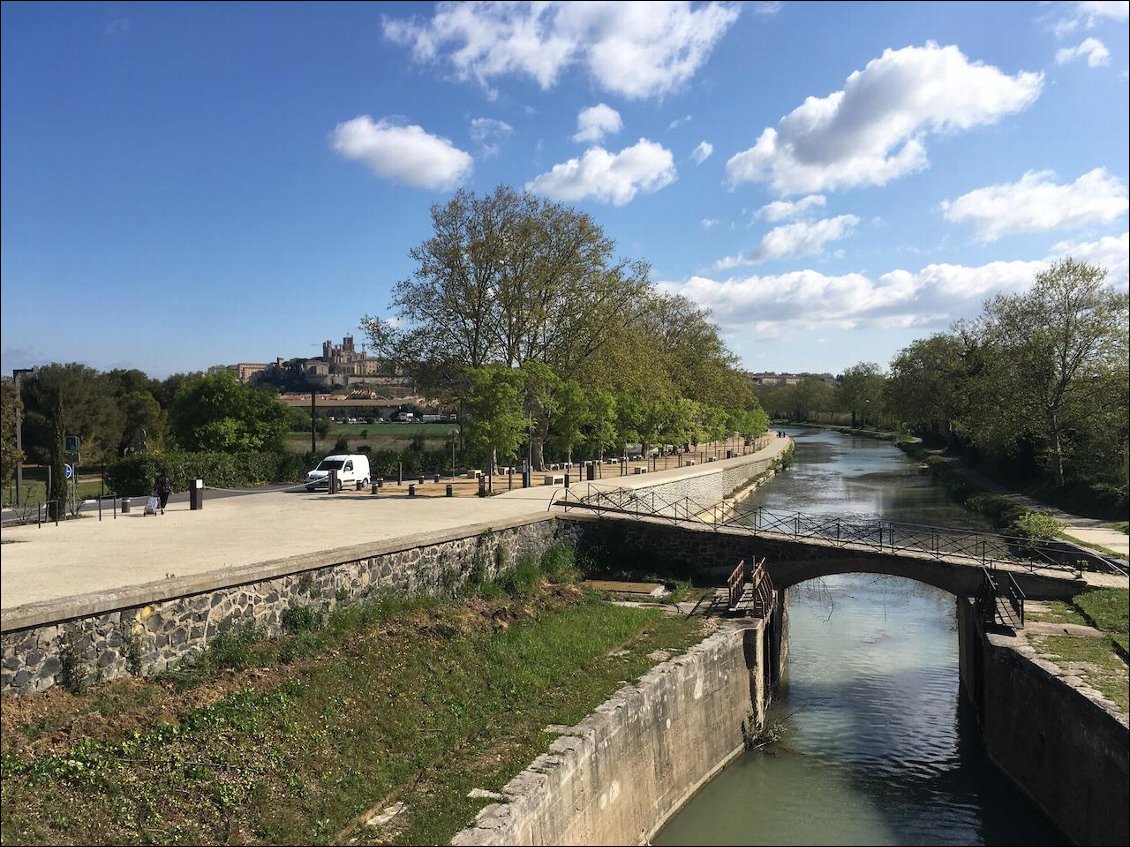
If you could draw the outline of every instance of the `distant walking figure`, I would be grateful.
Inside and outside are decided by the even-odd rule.
[[[172,481],[166,470],[162,470],[161,474],[158,476],[155,488],[157,494],[159,498],[159,503],[161,514],[164,514],[168,499],[173,490],[173,486]]]

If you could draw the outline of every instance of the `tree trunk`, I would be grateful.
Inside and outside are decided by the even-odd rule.
[[[68,483],[65,472],[65,454],[62,394],[56,389],[52,404],[51,439],[49,458],[51,469],[50,489],[47,493],[47,504],[49,519],[64,519]]]
[[[1064,461],[1062,447],[1061,433],[1058,421],[1058,417],[1054,412],[1050,415],[1051,431],[1051,436],[1053,460],[1053,468],[1057,487],[1062,488],[1065,484]]]
[[[549,419],[538,420],[536,429],[531,436],[532,442],[532,462],[536,471],[541,472],[545,470],[544,455],[544,443],[547,437],[549,426]]]

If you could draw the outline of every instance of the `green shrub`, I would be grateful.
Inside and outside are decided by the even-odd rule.
[[[205,667],[243,669],[255,666],[257,661],[253,646],[264,639],[265,633],[262,626],[255,624],[247,624],[242,626],[234,625],[222,630],[212,638],[200,659],[200,664]]]
[[[1064,525],[1049,514],[1040,512],[1026,511],[1008,525],[1007,534],[1015,537],[1033,540],[1041,540],[1054,538],[1058,536]]]
[[[553,544],[544,551],[541,560],[541,570],[552,580],[558,582],[569,580],[575,575],[577,565],[574,550],[563,544]]]
[[[517,561],[513,567],[500,576],[498,583],[502,590],[513,596],[525,596],[531,593],[537,586],[541,580],[542,574],[537,562],[531,554],[525,554]]]
[[[147,494],[152,488],[156,478],[162,469],[168,469],[176,490],[183,491],[189,489],[192,479],[201,478],[210,487],[233,488],[301,480],[307,471],[317,463],[318,459],[308,454],[301,454],[288,451],[254,451],[235,453],[198,453],[182,451],[142,453],[120,459],[106,468],[106,482],[111,491],[123,495]]]
[[[303,604],[285,609],[281,615],[280,622],[283,630],[288,633],[293,634],[318,630],[324,626],[325,618],[325,611],[317,606]]]

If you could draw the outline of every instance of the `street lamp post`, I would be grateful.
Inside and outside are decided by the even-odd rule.
[[[460,431],[454,427],[449,430],[449,437],[451,442],[452,456],[452,468],[451,473],[453,483],[456,476],[456,438]]]

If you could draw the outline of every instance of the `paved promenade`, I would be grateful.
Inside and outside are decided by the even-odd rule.
[[[87,518],[42,526],[4,527],[0,559],[0,609],[5,613],[21,606],[100,592],[113,592],[166,579],[193,577],[314,556],[331,561],[335,551],[375,544],[382,545],[474,526],[496,526],[546,515],[553,497],[565,494],[561,487],[539,486],[507,492],[491,497],[406,497],[407,484],[397,493],[372,495],[367,492],[317,493],[279,491],[209,500],[206,493],[203,509],[191,512],[187,503],[171,505],[164,516],[143,516],[138,508],[117,517]],[[718,470],[756,458],[772,458],[788,447],[789,439],[771,439],[769,445],[751,456],[640,475],[606,476],[599,483],[574,483],[573,492],[583,496],[591,485],[602,488],[642,487]]]

